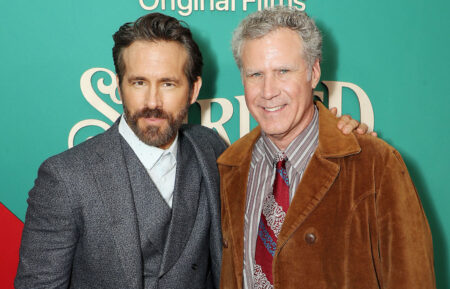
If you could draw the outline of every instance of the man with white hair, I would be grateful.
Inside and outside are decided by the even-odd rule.
[[[435,288],[431,233],[419,198],[400,154],[385,142],[369,135],[341,134],[337,128],[337,119],[319,102],[313,102],[313,90],[319,82],[322,38],[313,20],[304,13],[285,7],[276,7],[254,13],[243,20],[235,31],[232,44],[234,56],[242,76],[247,107],[260,125],[226,150],[218,160],[221,182],[223,253],[221,276],[221,288],[406,288]]]

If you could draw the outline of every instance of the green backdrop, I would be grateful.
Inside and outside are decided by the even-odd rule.
[[[231,54],[230,43],[232,30],[245,15],[258,9],[258,0],[192,0],[127,0],[5,1],[0,3],[0,87],[4,103],[0,116],[2,131],[0,139],[0,201],[23,221],[26,212],[28,191],[32,186],[40,163],[50,156],[67,149],[69,145],[69,133],[77,131],[74,140],[75,145],[95,134],[102,132],[104,127],[113,124],[111,118],[121,113],[121,106],[106,93],[107,88],[114,90],[114,85],[107,71],[114,71],[111,50],[113,43],[111,35],[125,22],[131,21],[148,12],[144,7],[157,6],[154,11],[161,11],[165,2],[165,13],[186,21],[190,26],[204,54],[205,64],[200,104],[194,105],[189,114],[190,123],[214,123],[231,117],[222,125],[231,143],[241,135],[240,129],[245,133],[248,120],[245,108],[236,97],[243,94],[242,84]],[[450,2],[442,0],[429,2],[416,0],[378,1],[352,1],[286,0],[284,4],[304,9],[316,20],[324,35],[324,59],[322,65],[322,80],[326,82],[318,88],[318,94],[329,95],[328,82],[350,83],[360,88],[369,97],[374,118],[375,129],[381,137],[398,149],[403,156],[421,197],[433,234],[438,288],[449,288],[450,200],[447,178],[450,170],[448,149],[450,145],[448,108],[450,103],[448,89],[449,72],[448,47],[450,43]],[[342,94],[342,110],[358,119],[360,115],[358,99],[354,89],[345,87],[333,93]],[[82,85],[106,105],[102,109],[96,108],[84,98],[90,93],[82,92]],[[80,84],[83,74],[91,69],[96,72],[89,83],[89,78]],[[98,83],[104,78],[104,87]],[[256,126],[253,119],[249,127]]]

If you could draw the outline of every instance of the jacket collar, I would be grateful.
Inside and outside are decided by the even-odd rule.
[[[259,138],[261,134],[261,130],[260,126],[258,126],[245,136],[238,140],[231,146],[218,158],[217,163],[222,165],[231,166],[241,166],[247,164],[251,161],[253,147],[256,142]]]
[[[316,104],[319,109],[319,143],[317,151],[320,156],[326,158],[333,158],[342,157],[359,153],[361,149],[356,137],[353,133],[345,135],[337,128],[338,119],[320,102],[316,102]]]

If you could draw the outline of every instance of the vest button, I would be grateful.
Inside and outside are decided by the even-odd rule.
[[[198,265],[196,264],[192,264],[191,267],[194,271],[195,270],[198,268]]]
[[[311,233],[307,233],[306,235],[305,233],[305,240],[308,244],[312,244],[315,243],[316,239],[316,238],[315,234]]]

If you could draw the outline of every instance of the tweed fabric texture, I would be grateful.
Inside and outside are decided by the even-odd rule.
[[[16,288],[106,288],[111,289],[144,288],[143,256],[141,249],[141,238],[133,191],[144,190],[147,185],[139,180],[144,176],[148,179],[147,173],[134,166],[137,171],[128,170],[126,161],[131,159],[123,151],[123,139],[118,132],[117,121],[109,130],[61,154],[48,159],[41,165],[35,185],[29,194],[28,206],[21,244],[19,265],[15,284]],[[172,215],[166,243],[153,246],[163,248],[158,280],[158,288],[218,288],[222,246],[220,229],[219,182],[215,160],[227,146],[212,130],[200,126],[184,125],[178,133],[194,148],[189,154],[195,156],[201,172],[201,189],[196,192],[204,192],[206,197],[199,198],[195,208],[188,206]],[[176,182],[175,189],[181,191],[193,188],[188,181]],[[179,198],[174,208],[183,203],[185,199]],[[177,175],[186,173],[181,168]],[[184,236],[182,241],[178,238],[180,233]],[[206,247],[209,255],[203,254]]]

